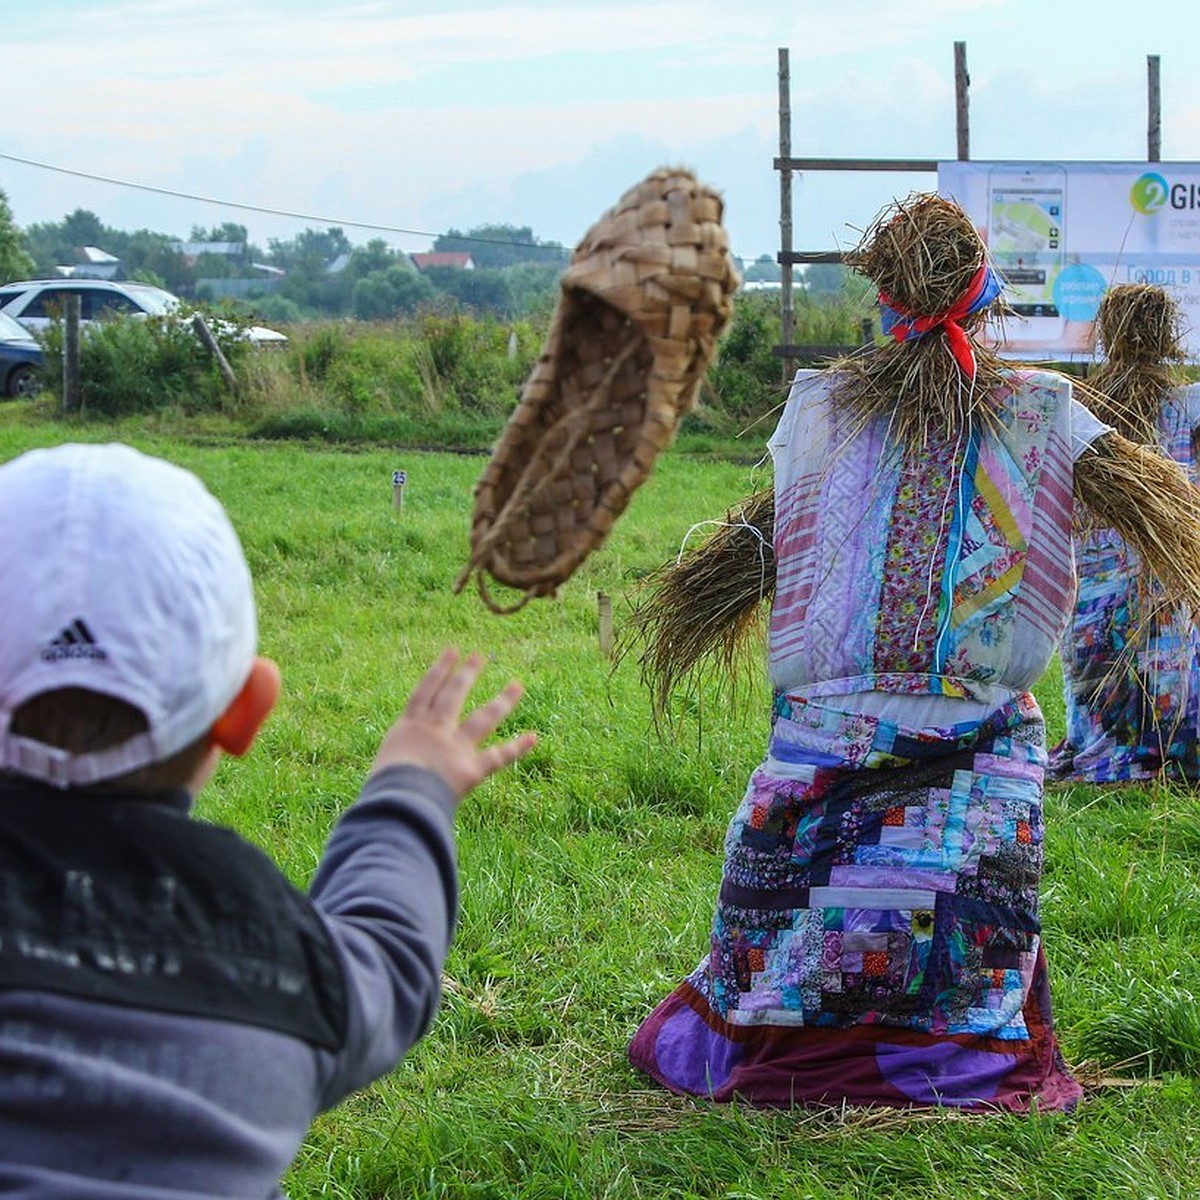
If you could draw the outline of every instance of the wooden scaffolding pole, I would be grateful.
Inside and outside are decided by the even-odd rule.
[[[961,161],[969,160],[969,119],[968,110],[969,76],[966,63],[966,42],[954,42],[956,113],[957,157]]]
[[[794,324],[793,288],[792,170],[784,169],[779,171],[780,189],[780,253],[779,258],[781,273],[781,343],[785,346],[792,345]],[[786,160],[791,158],[791,125],[789,51],[781,47],[778,51],[779,125],[779,157]],[[789,385],[795,370],[794,360],[785,354],[782,360],[782,381],[785,388]]]
[[[1148,82],[1148,148],[1147,161],[1152,162],[1159,162],[1161,153],[1161,114],[1160,69],[1159,55],[1148,55],[1147,60]]]

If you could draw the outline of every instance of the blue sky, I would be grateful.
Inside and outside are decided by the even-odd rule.
[[[777,63],[780,46],[790,52],[793,154],[832,157],[952,158],[955,153],[954,42],[966,42],[973,159],[1141,160],[1147,153],[1147,55],[1161,57],[1163,160],[1200,160],[1200,3],[1187,0],[1137,5],[1091,0],[718,0],[640,0],[510,4],[484,0],[240,0],[43,0],[6,23],[0,153],[63,170],[0,159],[0,183],[18,225],[57,220],[79,207],[110,225],[187,236],[195,225],[244,224],[256,243],[339,224],[356,245],[377,236],[404,251],[425,249],[432,233],[490,223],[529,225],[537,237],[573,245],[598,215],[655,165],[685,163],[725,195],[732,248],[747,259],[776,252],[779,236]],[[879,208],[897,195],[936,185],[931,175],[808,173],[793,183],[797,249],[850,245]],[[162,194],[178,192],[251,206],[243,209]],[[145,186],[146,190],[70,175],[68,171]],[[299,215],[284,217],[250,211],[255,206]]]

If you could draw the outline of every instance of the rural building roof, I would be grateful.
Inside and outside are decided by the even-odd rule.
[[[470,270],[475,268],[475,264],[471,255],[466,252],[431,252],[429,253],[416,253],[409,255],[412,261],[419,271],[423,271],[431,267],[449,267]]]

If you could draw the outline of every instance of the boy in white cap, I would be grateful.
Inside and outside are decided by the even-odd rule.
[[[68,446],[29,452],[0,467],[0,941],[0,1193],[61,1197],[183,1198],[273,1196],[314,1115],[392,1068],[426,1029],[437,1006],[439,978],[457,910],[452,814],[464,793],[532,748],[533,734],[483,747],[521,695],[515,682],[463,719],[461,710],[483,660],[447,649],[427,672],[383,740],[358,800],[339,819],[307,895],[292,887],[268,858],[229,830],[186,819],[194,798],[224,752],[244,754],[279,694],[279,670],[256,652],[257,628],[250,576],[236,535],[222,508],[193,474],[124,446]]]

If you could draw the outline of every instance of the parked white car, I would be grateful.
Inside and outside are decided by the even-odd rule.
[[[32,332],[36,333],[63,317],[67,296],[79,296],[81,323],[124,315],[145,316],[168,316],[183,304],[179,298],[164,289],[138,282],[77,278],[62,279],[18,281],[0,285],[0,312],[6,313]],[[261,326],[249,326],[244,332],[248,340],[257,345],[287,342],[286,334]]]

